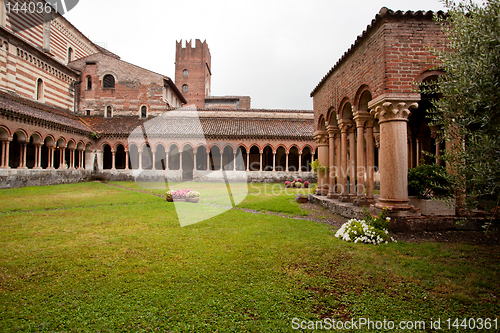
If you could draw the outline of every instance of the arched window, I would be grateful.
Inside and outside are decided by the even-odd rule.
[[[70,46],[68,49],[68,53],[67,57],[68,57],[67,59],[68,63],[72,61],[73,61],[73,50]]]
[[[112,106],[107,106],[105,110],[105,118],[111,118],[112,116]]]
[[[37,100],[42,101],[44,96],[44,84],[42,79],[38,79],[37,81],[36,98]]]
[[[109,74],[108,74],[104,76],[103,81],[103,88],[115,88],[115,79],[113,75]]]
[[[186,84],[182,86],[182,91],[184,92],[188,92],[188,84],[187,86]]]
[[[140,117],[142,119],[146,119],[147,117],[147,108],[146,106],[142,106],[141,108]]]
[[[92,80],[91,76],[87,76],[87,90],[92,90]]]
[[[183,72],[183,76],[185,77],[189,76],[187,75],[189,74],[187,69],[184,69]]]

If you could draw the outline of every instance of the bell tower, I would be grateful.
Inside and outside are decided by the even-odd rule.
[[[193,48],[191,40],[187,41],[185,47],[183,47],[183,41],[176,42],[175,82],[176,86],[180,89],[187,102],[187,106],[194,105],[198,108],[205,108],[205,97],[211,96],[211,57],[207,42],[196,39]]]

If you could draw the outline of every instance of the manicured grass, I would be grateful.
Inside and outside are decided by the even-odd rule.
[[[494,318],[500,314],[499,247],[431,243],[415,244],[401,243],[378,246],[346,243],[336,239],[330,226],[302,220],[231,210],[205,221],[180,228],[173,205],[158,197],[98,183],[79,184],[0,191],[0,331],[137,332],[153,331],[182,332],[292,332],[292,318],[304,320],[367,318],[371,320],[424,320],[429,324],[431,318]],[[262,185],[249,184],[250,195],[241,203],[265,211],[294,205],[294,194],[273,194]],[[295,215],[296,207],[286,212]],[[133,188],[135,183],[120,184]],[[192,184],[202,188],[208,184]]]

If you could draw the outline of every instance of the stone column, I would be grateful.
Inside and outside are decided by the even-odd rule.
[[[47,169],[54,169],[54,153],[55,147],[48,147],[48,165]]]
[[[317,143],[318,147],[318,160],[319,164],[324,166],[328,166],[329,157],[328,146],[328,132],[319,130],[319,131],[314,132],[313,140]],[[328,171],[323,169],[318,171],[318,186],[315,192],[318,195],[327,195],[329,186],[327,177]]]
[[[408,190],[408,182],[407,175],[408,169],[407,122],[413,108],[417,108],[420,98],[420,94],[385,94],[369,102],[369,106],[372,115],[379,119],[380,129],[380,135],[381,155],[384,157],[379,161],[380,165],[380,175],[381,181],[380,198],[378,203],[372,206],[375,211],[388,207],[391,215],[419,215],[413,206],[409,205]]]
[[[74,170],[75,168],[75,154],[76,150],[74,148],[70,150],[70,166],[69,166],[71,170]]]
[[[111,170],[116,170],[116,153],[114,149],[111,150],[112,154],[112,165]]]
[[[20,160],[19,164],[18,169],[27,169],[26,164],[26,152],[27,144],[25,143],[20,143],[21,148],[20,153]]]
[[[237,154],[237,152],[235,149],[233,152],[233,171],[236,171],[236,166],[237,156],[236,158]]]
[[[41,162],[40,158],[41,156],[41,148],[42,146],[38,144],[35,144],[35,165],[33,169],[41,169],[40,162]]]
[[[66,147],[64,146],[60,147],[59,146],[60,154],[60,162],[59,169],[66,169],[65,160],[65,155]]]
[[[286,167],[286,171],[288,174],[289,170],[289,151],[284,152],[286,153],[286,165],[285,169]]]
[[[299,154],[299,173],[302,172],[302,151],[300,151]]]
[[[273,172],[277,171],[276,170],[276,151],[273,151]]]
[[[183,152],[181,151],[179,151],[179,155],[180,163],[179,170],[182,171],[183,171],[183,164],[182,166],[183,158]]]
[[[138,158],[139,160],[138,163],[139,161],[138,166],[138,170],[142,170],[142,149],[138,149]]]
[[[247,151],[246,161],[247,159],[246,169],[247,173],[249,171],[250,161],[250,150]]]
[[[193,150],[193,156],[194,164],[194,168],[192,168],[196,171],[198,170],[197,165],[197,154],[195,150]]]
[[[124,150],[125,154],[125,170],[129,170],[129,150],[127,149]],[[166,163],[166,168],[168,168],[168,164],[166,161],[167,165]],[[167,151],[166,156],[168,156],[168,152]]]
[[[260,151],[260,170],[258,171],[263,171],[262,163],[263,161],[263,153],[264,152]]]
[[[149,148],[150,152],[152,167],[151,165],[151,170],[156,170],[156,153],[157,152],[153,153],[152,148]]]
[[[220,170],[223,170],[223,150],[220,151],[220,157],[221,155],[220,160]]]
[[[348,133],[349,147],[349,196],[351,197],[349,201],[353,201],[355,198],[356,192],[355,194],[356,187],[355,189],[356,177],[356,146],[355,129],[354,124],[350,129]]]
[[[356,193],[359,199],[365,196],[365,175],[367,172],[367,167],[365,161],[365,126],[367,122],[373,119],[367,111],[357,111],[354,116],[356,124],[357,134],[357,141],[356,154],[357,158],[356,179],[357,180]]]
[[[333,126],[329,125],[327,129],[329,137],[329,170],[328,174],[329,180],[329,184],[328,199],[334,199],[338,198],[336,191],[336,184],[335,179],[337,176],[337,169],[335,163],[335,159],[337,151],[337,147],[335,146],[336,136],[339,135],[340,131],[337,126]]]
[[[374,121],[368,121],[366,124],[366,152],[367,156],[366,161],[366,169],[367,175],[366,173],[367,178],[366,183],[367,183],[366,190],[366,196],[365,200],[363,204],[367,205],[374,202],[374,144],[373,129]]]
[[[2,141],[3,149],[3,154],[2,159],[1,168],[6,169],[10,169],[9,162],[10,144],[11,140],[5,140],[7,141]]]
[[[207,153],[207,169],[206,169],[207,171],[211,170],[210,159],[210,149]]]
[[[338,182],[340,190],[341,200],[348,200],[347,193],[348,195],[347,182],[347,171],[348,167],[347,156],[348,143],[347,138],[347,133],[349,129],[352,125],[351,125],[350,121],[341,120],[339,126],[341,133],[340,168],[337,172]]]

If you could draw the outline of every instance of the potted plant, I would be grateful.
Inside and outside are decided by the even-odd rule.
[[[296,179],[293,181],[298,182],[302,183],[303,182],[302,178],[300,178]]]
[[[309,181],[305,181],[303,184],[304,188],[309,188],[310,184],[310,182]]]
[[[173,202],[174,200],[173,201],[172,191],[170,190],[166,192],[166,201],[169,202]]]
[[[291,183],[291,187],[294,188],[295,188],[296,182],[294,181],[292,182]]]
[[[188,193],[192,191],[188,189],[183,189],[181,190],[176,190],[172,192],[172,196],[174,201],[186,201]]]
[[[195,203],[199,202],[200,198],[200,193],[196,191],[191,191],[187,193],[187,197],[186,201],[188,202]]]
[[[298,193],[295,198],[295,201],[299,203],[307,203],[309,200],[309,196],[305,194],[301,193]]]
[[[295,182],[295,187],[298,188],[302,188],[303,184],[300,182]]]
[[[292,183],[289,181],[285,181],[285,187],[287,188],[291,187]]]

